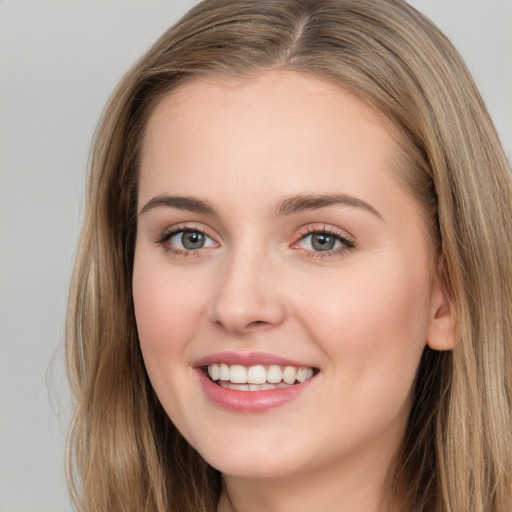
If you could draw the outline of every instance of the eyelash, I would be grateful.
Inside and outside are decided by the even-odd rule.
[[[332,237],[341,243],[341,247],[334,249],[324,251],[304,250],[307,254],[308,257],[316,259],[324,259],[339,256],[344,253],[353,250],[355,247],[355,243],[350,239],[339,231],[331,227],[325,225],[321,227],[309,227],[300,232],[300,239],[292,245],[292,247],[296,246],[300,243],[307,239],[307,237],[317,234],[326,235]]]
[[[324,225],[321,227],[312,227],[304,229],[300,233],[300,238],[290,246],[293,248],[302,251],[307,257],[317,259],[323,259],[338,256],[355,248],[355,243],[350,239],[335,229]],[[174,247],[169,242],[173,237],[181,233],[192,232],[198,233],[207,237],[211,240],[216,243],[213,237],[209,235],[205,229],[194,225],[185,225],[176,227],[162,233],[162,235],[154,242],[160,246],[168,253],[175,257],[180,257],[184,258],[197,256],[198,252],[205,247],[194,250],[185,250]],[[309,237],[316,234],[320,234],[332,237],[337,241],[341,243],[341,247],[336,248],[323,251],[318,251],[307,249],[301,249],[298,245]]]
[[[170,254],[175,257],[180,257],[184,258],[197,256],[197,253],[204,247],[194,250],[185,250],[174,247],[169,242],[173,237],[181,233],[189,232],[202,234],[211,240],[215,241],[213,237],[209,235],[205,229],[194,225],[184,225],[175,227],[168,231],[164,231],[160,237],[154,242],[158,245],[162,247],[165,252]]]

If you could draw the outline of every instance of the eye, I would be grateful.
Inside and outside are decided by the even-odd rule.
[[[176,232],[168,239],[168,243],[172,245],[175,248],[182,250],[188,250],[188,251],[200,249],[207,247],[217,246],[215,242],[203,232],[190,230],[184,230],[182,231]]]
[[[310,245],[313,250],[318,251],[328,251],[332,250],[341,246],[341,242],[333,235],[326,233],[312,233],[303,239],[302,243],[305,244]]]
[[[301,232],[302,237],[299,241],[295,243],[293,247],[316,253],[319,257],[322,253],[326,253],[321,256],[335,255],[354,248],[355,246],[354,242],[342,234],[331,228],[324,227],[320,229],[314,228]]]
[[[168,252],[176,256],[187,256],[192,254],[196,251],[207,248],[218,247],[219,244],[215,241],[203,231],[194,227],[190,229],[181,228],[172,230],[163,234],[156,243],[164,248],[166,252]]]

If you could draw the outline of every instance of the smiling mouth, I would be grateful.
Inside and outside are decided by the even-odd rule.
[[[205,367],[205,372],[211,381],[221,387],[228,389],[242,391],[258,391],[278,389],[293,386],[301,383],[313,377],[319,370],[309,367],[301,367],[274,365],[255,365],[246,367],[238,364],[229,365],[224,363],[219,364],[211,364]]]

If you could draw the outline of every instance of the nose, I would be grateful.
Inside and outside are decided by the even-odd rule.
[[[249,254],[245,253],[233,254],[220,271],[216,281],[217,285],[209,305],[209,317],[212,323],[234,335],[241,336],[280,325],[286,317],[286,310],[283,298],[278,285],[279,268],[263,255]]]

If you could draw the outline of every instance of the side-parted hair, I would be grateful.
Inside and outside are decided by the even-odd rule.
[[[512,185],[510,168],[482,99],[462,59],[447,38],[425,17],[400,0],[205,0],[169,29],[121,80],[108,103],[97,130],[90,160],[84,225],[71,287],[67,324],[67,361],[76,407],[68,442],[68,476],[73,497],[79,512],[215,512],[220,489],[220,477],[180,435],[160,405],[147,377],[139,345],[132,301],[131,283],[136,233],[138,164],[146,123],[157,104],[176,87],[201,78],[250,77],[271,69],[291,70],[331,82],[373,107],[388,123],[402,149],[401,178],[423,209],[436,259],[456,309],[458,344],[452,352],[436,352],[426,347],[418,370],[414,400],[403,446],[396,463],[392,492],[403,512],[510,512],[512,505]]]

